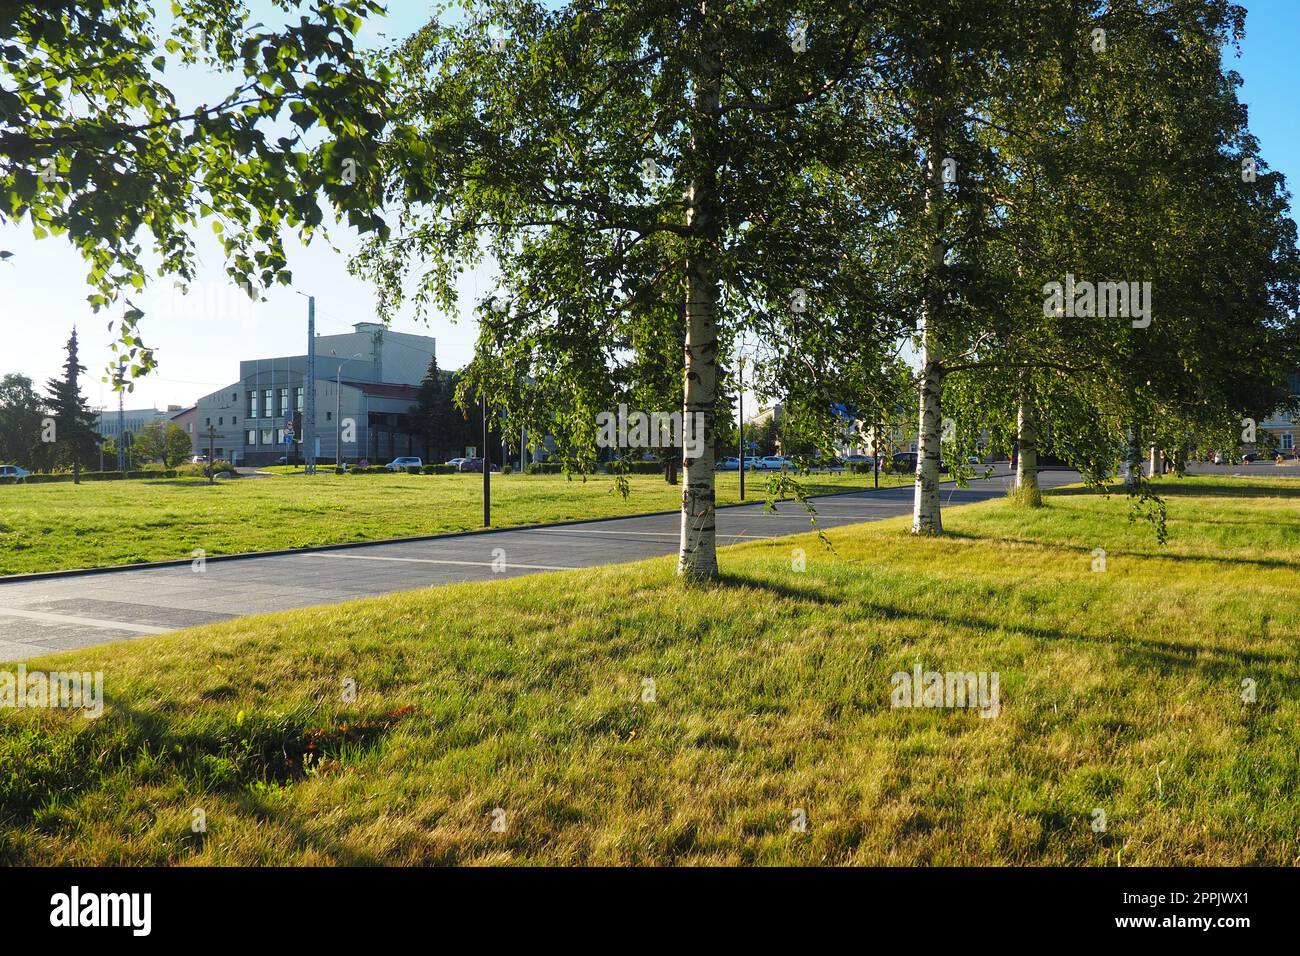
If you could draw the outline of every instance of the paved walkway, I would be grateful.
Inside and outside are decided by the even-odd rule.
[[[208,561],[200,574],[189,565],[83,573],[31,581],[0,581],[0,660],[18,660],[46,653],[155,634],[251,614],[345,601],[368,596],[453,583],[634,561],[676,552],[680,523],[677,514],[660,514],[546,527],[447,536],[429,540],[349,546],[342,549]],[[782,502],[774,514],[764,514],[762,503],[718,509],[719,546],[803,532],[810,528],[808,515],[797,502]],[[911,512],[911,486],[815,498],[819,526],[825,528],[878,520]],[[1009,479],[1000,474],[963,490],[950,483],[943,485],[944,505],[966,504],[1004,495]],[[1051,487],[1079,480],[1074,472],[1043,472],[1042,486]]]

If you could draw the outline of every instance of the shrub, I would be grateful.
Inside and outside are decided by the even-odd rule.
[[[562,473],[562,465],[557,462],[543,462],[539,463],[530,463],[525,466],[525,474],[557,475]]]
[[[421,474],[422,466],[408,465],[404,469],[407,475],[417,475]]]
[[[444,464],[428,464],[423,466],[422,472],[429,475],[436,474],[452,474],[456,472],[455,466]]]
[[[500,473],[503,475],[509,475],[513,473],[514,470],[512,465],[507,464],[502,466]]]

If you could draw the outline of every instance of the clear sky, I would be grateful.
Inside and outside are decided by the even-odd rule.
[[[157,349],[158,371],[137,383],[135,393],[127,397],[128,408],[187,404],[236,378],[240,359],[305,353],[306,301],[295,290],[317,297],[317,331],[327,334],[345,331],[351,323],[374,320],[373,295],[368,285],[347,275],[346,259],[354,238],[339,229],[333,234],[339,253],[319,241],[304,249],[295,241],[289,244],[289,262],[295,278],[294,289],[279,287],[268,294],[268,302],[251,306],[232,292],[225,280],[220,246],[201,237],[202,267],[194,296],[179,298],[168,279],[157,280],[141,300],[147,316],[143,325],[146,341]],[[21,371],[39,384],[59,373],[68,332],[75,323],[82,341],[82,358],[91,379],[85,390],[91,404],[116,404],[110,389],[97,381],[110,357],[107,313],[93,314],[86,304],[85,262],[57,237],[36,241],[21,225],[0,226],[0,247],[16,253],[9,266],[0,264],[0,372]],[[1268,164],[1286,175],[1293,191],[1300,175],[1300,0],[1241,0],[1249,13],[1241,57],[1229,56],[1226,63],[1245,79],[1240,95],[1250,110],[1250,122]],[[395,319],[393,329],[435,336],[440,367],[457,369],[471,359],[475,330],[472,318],[440,315],[423,325],[408,314]],[[430,6],[413,0],[391,0],[389,19],[368,24],[361,39],[378,44],[382,34],[400,38],[420,25]],[[179,101],[211,101],[228,80],[194,71],[176,81]],[[491,274],[470,271],[461,286],[463,311],[493,289]]]

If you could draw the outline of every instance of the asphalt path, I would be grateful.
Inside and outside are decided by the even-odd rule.
[[[676,553],[679,537],[679,516],[671,513],[358,545],[266,555],[251,555],[202,563],[80,572],[25,580],[0,579],[0,661],[19,660],[51,652],[152,635],[241,616],[455,583],[622,563]],[[810,530],[809,515],[798,502],[782,502],[769,514],[761,502],[718,509],[718,546],[795,534]],[[907,486],[811,498],[822,529],[879,520],[911,512],[913,489]],[[948,481],[941,488],[945,508],[1004,496],[1010,480],[1004,465],[992,478],[974,481],[965,490]],[[1043,471],[1040,482],[1045,489],[1078,481],[1077,472]]]

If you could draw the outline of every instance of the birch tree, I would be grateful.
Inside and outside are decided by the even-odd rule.
[[[403,83],[394,114],[402,119],[385,155],[395,232],[389,240],[372,242],[356,261],[356,270],[377,280],[386,312],[410,295],[418,308],[456,306],[456,275],[468,262],[495,261],[503,289],[482,297],[476,387],[491,398],[500,381],[493,367],[512,366],[506,377],[528,377],[534,398],[530,431],[549,430],[565,444],[589,453],[595,419],[639,329],[672,336],[674,310],[680,310],[679,366],[683,418],[703,421],[703,452],[685,456],[678,572],[691,581],[717,577],[713,458],[721,357],[751,316],[743,307],[746,290],[774,287],[800,271],[802,258],[838,241],[830,231],[807,234],[804,248],[781,258],[759,258],[757,237],[786,228],[780,215],[800,193],[800,171],[840,153],[837,93],[873,61],[879,27],[876,4],[764,2],[580,2],[552,10],[538,3],[470,2],[457,24],[431,23],[392,54]]]

